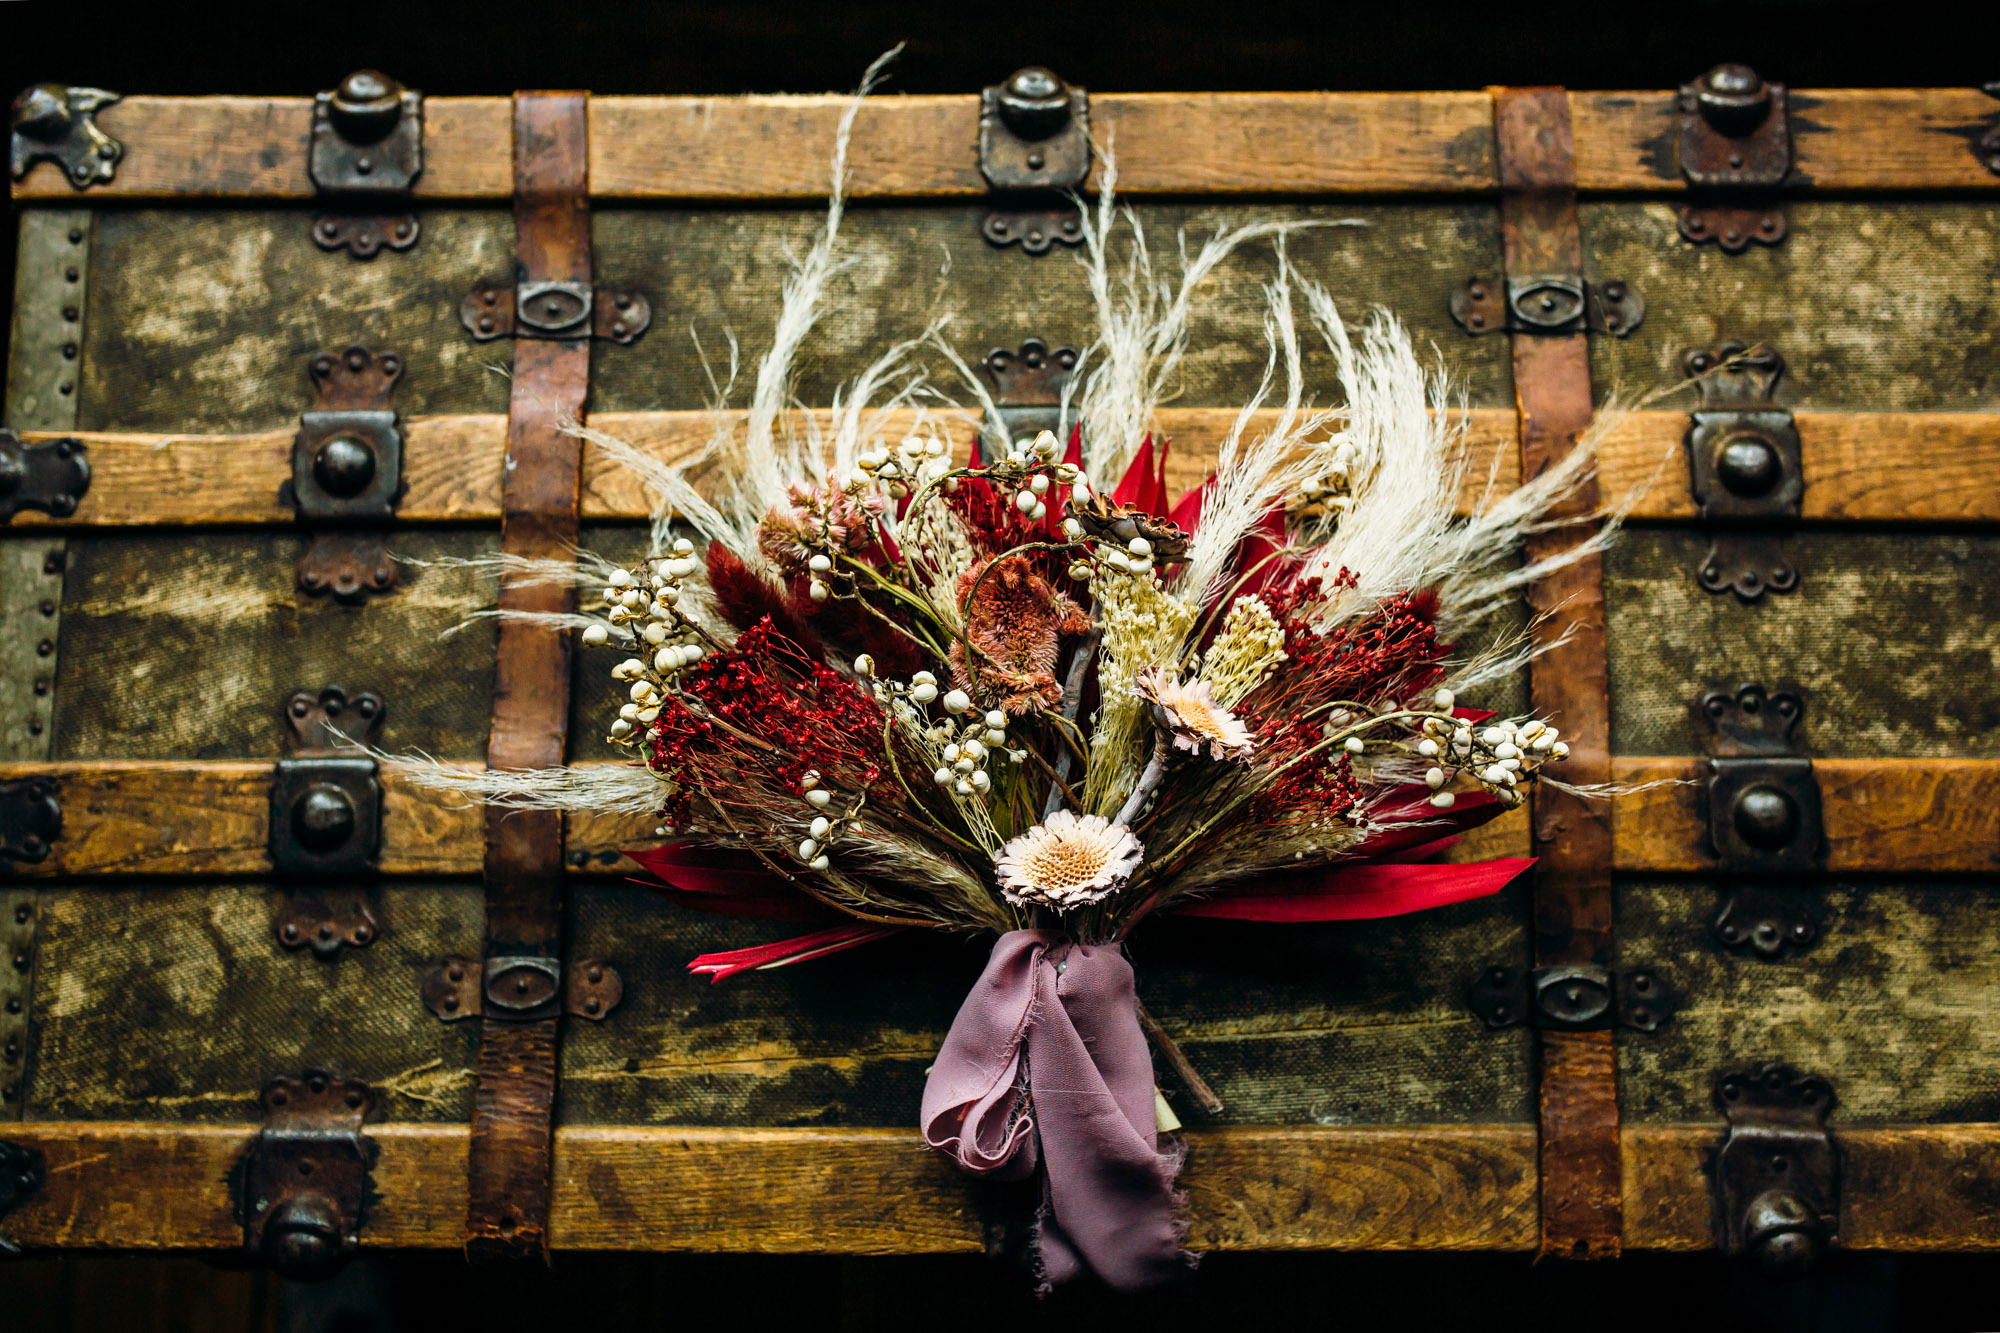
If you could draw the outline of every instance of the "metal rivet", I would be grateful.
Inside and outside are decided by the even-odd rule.
[[[77,307],[70,306],[63,309],[62,314],[65,321],[75,323],[80,319],[80,313]]]
[[[45,638],[38,642],[36,651],[39,656],[47,657],[53,654],[55,646],[51,640]]]

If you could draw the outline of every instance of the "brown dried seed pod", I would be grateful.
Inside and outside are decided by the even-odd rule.
[[[1151,546],[1151,559],[1157,564],[1185,562],[1189,535],[1172,522],[1119,504],[1101,495],[1093,495],[1087,503],[1068,501],[1067,513],[1079,523],[1086,537],[1123,548],[1134,538],[1144,538]]]

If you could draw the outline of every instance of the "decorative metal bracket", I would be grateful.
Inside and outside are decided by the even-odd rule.
[[[268,1081],[260,1095],[265,1122],[239,1167],[237,1204],[247,1249],[283,1277],[299,1281],[324,1278],[338,1271],[358,1250],[364,1208],[369,1194],[376,1147],[361,1131],[375,1098],[366,1082],[313,1070],[299,1078],[279,1077]]]
[[[623,997],[623,978],[613,966],[599,959],[580,960],[566,969],[560,959],[536,956],[501,956],[478,962],[450,956],[428,974],[421,991],[426,1006],[442,1021],[453,1022],[485,1014],[522,1022],[567,1015],[599,1022],[618,1006]]]
[[[1673,1017],[1679,1001],[1675,990],[1653,969],[1610,970],[1592,965],[1557,966],[1526,971],[1498,964],[1485,969],[1469,984],[1469,1005],[1491,1030],[1524,1025],[1546,1030],[1601,1031],[1617,1027],[1645,1033],[1655,1032]]]
[[[62,811],[53,782],[43,777],[30,777],[0,782],[0,870],[10,870],[13,863],[37,864],[46,859],[62,828]]]
[[[1005,452],[1009,442],[1033,438],[1043,430],[1062,431],[1061,408],[1063,395],[1080,357],[1075,347],[1065,346],[1051,349],[1044,340],[1030,336],[1016,350],[1003,347],[990,350],[979,367],[988,381],[1008,440],[1000,440],[992,422],[983,423],[979,443],[982,459],[990,460]]]
[[[1780,532],[1743,528],[1747,523],[1784,524],[1800,518],[1804,487],[1800,439],[1790,410],[1772,406],[1774,390],[1784,371],[1784,360],[1769,346],[1728,342],[1716,349],[1689,352],[1683,364],[1695,381],[1702,405],[1692,413],[1686,439],[1691,492],[1703,521],[1728,525],[1711,531],[1711,547],[1698,571],[1698,580],[1710,593],[1732,590],[1745,602],[1757,600],[1765,591],[1790,592],[1798,586],[1798,573],[1784,552]]]
[[[476,341],[485,342],[511,337],[556,340],[598,339],[628,346],[637,341],[650,325],[652,314],[649,299],[632,289],[595,290],[585,283],[547,281],[514,285],[494,282],[481,283],[461,302],[460,321]]]
[[[387,708],[372,692],[351,696],[336,686],[313,693],[302,690],[290,696],[285,712],[293,753],[278,761],[270,794],[269,849],[273,867],[279,875],[311,877],[318,881],[293,890],[275,925],[280,943],[290,949],[309,947],[320,957],[332,958],[344,947],[364,947],[381,935],[382,927],[363,889],[334,888],[329,877],[372,875],[379,852],[383,798],[375,759],[340,749],[341,740],[370,745],[376,740]]]
[[[1807,1271],[1838,1238],[1842,1153],[1826,1122],[1836,1100],[1829,1081],[1777,1063],[1761,1063],[1723,1072],[1716,1085],[1715,1100],[1730,1126],[1714,1156],[1713,1174],[1718,1248],[1731,1255],[1747,1255],[1759,1269],[1773,1276],[1797,1276]]]
[[[392,519],[403,488],[400,428],[389,400],[404,368],[396,353],[376,354],[357,344],[340,353],[320,352],[308,365],[317,396],[317,409],[302,413],[293,451],[287,502],[294,505],[301,521],[341,525],[334,531],[315,531],[298,566],[298,586],[309,595],[328,595],[354,604],[394,588],[400,576],[377,525]]]
[[[0,1139],[0,1220],[38,1193],[46,1177],[43,1158],[37,1149]],[[17,1246],[0,1236],[0,1257],[18,1257],[21,1252]]]
[[[0,523],[7,523],[23,509],[35,509],[59,519],[73,515],[89,487],[92,474],[83,443],[71,437],[35,444],[24,444],[13,430],[0,428]]]
[[[125,147],[95,124],[95,112],[122,99],[120,94],[100,89],[41,83],[29,86],[13,100],[11,111],[11,171],[13,180],[21,180],[36,162],[47,159],[58,164],[75,190],[112,182]]]
[[[1803,714],[1803,700],[1794,692],[1767,693],[1761,685],[1745,684],[1734,692],[1710,691],[1702,697],[1698,709],[1717,734],[1704,801],[1709,847],[1724,882],[1724,903],[1711,928],[1721,944],[1772,958],[1810,946],[1822,928],[1817,902],[1805,885],[1786,881],[1810,875],[1824,858],[1824,839],[1820,789],[1810,760],[1799,749],[1793,735]],[[1739,876],[1760,877],[1747,885],[1729,882]]]
[[[404,251],[416,245],[421,228],[408,206],[415,179],[422,173],[423,95],[374,70],[362,70],[349,75],[336,89],[316,94],[307,169],[322,202],[330,208],[314,219],[313,239],[324,251],[345,250],[356,259],[372,259],[383,247]]]
[[[1452,318],[1473,337],[1498,331],[1553,335],[1591,332],[1626,338],[1642,323],[1646,308],[1642,297],[1630,285],[1619,280],[1595,285],[1568,274],[1506,278],[1503,282],[1475,277],[1450,293],[1449,308]]]
[[[1063,195],[1081,191],[1090,171],[1088,92],[1071,86],[1045,67],[1028,67],[1015,72],[1005,83],[982,90],[978,160],[981,173],[996,198],[982,225],[982,235],[996,248],[1018,244],[1028,255],[1044,254],[1056,243],[1074,247],[1083,240],[1083,223],[1076,205]]]
[[[1745,64],[1722,64],[1680,89],[1679,164],[1684,181],[1702,194],[1681,207],[1678,229],[1688,241],[1698,244],[1713,242],[1729,253],[1740,253],[1753,243],[1775,245],[1786,237],[1787,221],[1776,194],[1793,168],[1786,86],[1765,81]]]
[[[1973,151],[1981,163],[1992,173],[2000,176],[2000,119],[1987,129],[1973,142]],[[1982,91],[1990,97],[2000,98],[2000,81],[1993,81],[1982,85]]]

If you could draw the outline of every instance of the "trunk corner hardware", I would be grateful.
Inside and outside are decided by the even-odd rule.
[[[0,428],[0,524],[10,523],[14,516],[25,509],[36,509],[59,520],[73,515],[90,485],[91,471],[84,444],[72,437],[25,445],[13,430]]]
[[[1715,1101],[1729,1125],[1713,1157],[1714,1222],[1718,1247],[1728,1255],[1747,1256],[1760,1271],[1777,1278],[1805,1274],[1838,1239],[1842,1149],[1825,1122],[1836,1101],[1829,1081],[1777,1063],[1762,1063],[1724,1071],[1716,1082]]]
[[[373,744],[387,709],[375,693],[349,694],[336,686],[318,692],[298,691],[288,700],[285,715],[292,737],[292,753],[277,763],[270,794],[269,851],[275,873],[304,881],[292,883],[276,923],[278,941],[287,949],[311,948],[318,957],[332,959],[345,947],[366,947],[383,932],[365,889],[339,886],[339,878],[372,875],[380,847],[383,797],[375,759],[351,751],[352,744]]]
[[[1017,71],[1003,84],[987,87],[982,91],[978,147],[980,171],[994,198],[981,232],[995,248],[1018,244],[1026,254],[1041,255],[1058,243],[1072,247],[1082,242],[1084,225],[1077,204],[1063,196],[1082,191],[1091,163],[1087,90],[1070,86],[1046,67],[1030,66]]]
[[[315,95],[307,170],[324,210],[313,220],[312,237],[326,251],[346,250],[356,260],[372,260],[384,247],[403,252],[416,245],[421,227],[408,206],[412,189],[423,168],[423,95],[376,71],[363,70],[350,74],[336,89]]]
[[[992,398],[1009,441],[1000,440],[992,422],[983,424],[978,442],[982,459],[990,462],[1015,441],[1030,440],[1043,429],[1062,433],[1062,400],[1080,356],[1070,345],[1052,348],[1040,337],[1028,337],[1017,349],[993,348],[981,362],[980,370],[992,388]]]
[[[334,525],[331,530],[315,530],[298,565],[298,587],[305,593],[354,604],[394,589],[400,578],[377,525],[393,519],[403,489],[402,434],[390,400],[405,365],[393,351],[377,354],[358,344],[341,352],[321,351],[308,362],[318,404],[302,414],[292,453],[292,472],[281,497],[295,508],[300,521]]]
[[[2000,175],[2000,120],[1991,125],[1973,142],[1973,150],[1982,165],[1995,175]],[[2000,98],[2000,79],[1983,85],[1981,90],[1990,97]]]
[[[1786,85],[1767,82],[1745,64],[1721,64],[1679,90],[1678,160],[1682,177],[1696,195],[1679,210],[1680,235],[1693,244],[1716,243],[1728,254],[1742,253],[1751,244],[1777,245],[1787,234],[1786,218],[1777,194],[1792,170],[1793,158]]]
[[[1825,856],[1821,796],[1811,759],[1802,753],[1793,735],[1803,714],[1803,699],[1793,691],[1768,692],[1760,685],[1745,683],[1732,692],[1716,689],[1703,694],[1697,710],[1716,734],[1709,778],[1702,797],[1710,850],[1724,884],[1724,901],[1711,929],[1722,945],[1772,959],[1810,946],[1822,929],[1816,901],[1799,880],[1817,870]]]
[[[1645,1033],[1656,1032],[1673,1017],[1679,1001],[1675,991],[1654,969],[1609,969],[1593,965],[1554,966],[1527,970],[1496,964],[1482,970],[1469,985],[1469,1005],[1490,1030],[1521,1026],[1560,1031],[1606,1031],[1615,1027]]]
[[[1448,305],[1451,316],[1471,337],[1496,332],[1560,335],[1587,332],[1626,338],[1642,323],[1646,308],[1642,296],[1627,282],[1590,283],[1573,274],[1510,277],[1502,281],[1473,277],[1451,292]]]
[[[628,347],[648,330],[653,315],[649,299],[630,289],[595,289],[583,282],[542,281],[515,285],[498,282],[483,282],[461,301],[460,321],[476,342],[487,342],[509,337],[564,341],[594,338]]]
[[[39,1191],[46,1177],[42,1156],[35,1148],[0,1140],[0,1220],[25,1203]],[[0,1235],[0,1258],[19,1257],[21,1249]]]
[[[20,181],[37,161],[48,160],[59,165],[73,188],[79,190],[111,182],[125,150],[122,144],[98,127],[94,113],[121,100],[121,94],[99,89],[38,82],[15,97],[11,109],[11,178]]]
[[[294,1280],[313,1280],[333,1275],[357,1252],[376,1147],[362,1132],[363,1121],[374,1105],[374,1093],[366,1082],[311,1069],[299,1078],[277,1077],[266,1083],[260,1099],[265,1122],[239,1165],[237,1209],[246,1249],[281,1276]]]
[[[31,777],[0,782],[0,872],[10,871],[13,864],[37,864],[46,859],[62,828],[62,812],[55,785],[49,778]]]
[[[1783,358],[1769,346],[1727,342],[1715,349],[1689,352],[1683,363],[1700,396],[1700,406],[1692,412],[1685,440],[1691,491],[1700,518],[1712,526],[1710,550],[1697,571],[1698,582],[1712,594],[1732,589],[1745,603],[1757,600],[1766,592],[1794,592],[1799,574],[1783,550],[1781,532],[1748,529],[1747,524],[1787,524],[1800,518],[1804,488],[1801,441],[1790,409],[1773,406],[1774,391],[1785,370]]]
[[[441,961],[426,978],[421,989],[424,1003],[440,1021],[451,1022],[482,1016],[527,1022],[567,1015],[596,1022],[605,1018],[623,999],[624,983],[618,970],[600,959],[584,959],[565,968],[560,959],[536,956],[496,956],[481,963],[451,956]]]

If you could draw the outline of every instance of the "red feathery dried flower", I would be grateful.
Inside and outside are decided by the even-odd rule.
[[[1025,556],[1014,555],[978,563],[959,578],[959,597],[966,600],[967,635],[977,659],[969,672],[964,643],[952,644],[950,665],[955,683],[981,701],[991,702],[1014,716],[1062,703],[1062,689],[1055,676],[1060,636],[1087,634],[1091,621],[1079,606],[1039,573]]]

